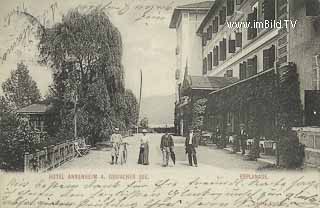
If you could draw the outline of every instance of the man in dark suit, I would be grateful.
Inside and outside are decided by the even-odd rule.
[[[198,166],[197,162],[196,151],[195,147],[196,149],[198,146],[197,140],[195,135],[192,129],[189,132],[188,136],[186,138],[185,144],[186,152],[188,155],[189,164],[190,166],[194,165],[191,163],[193,162],[196,168]]]
[[[240,124],[240,127],[239,138],[241,146],[242,153],[244,156],[245,152],[247,139],[248,135],[245,129],[245,125],[244,124]]]

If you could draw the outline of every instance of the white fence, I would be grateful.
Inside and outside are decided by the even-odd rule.
[[[36,153],[32,154],[30,154],[26,152],[24,158],[24,172],[45,172],[51,169],[58,167],[67,161],[68,161],[72,159],[77,156],[76,152],[75,151],[75,143],[77,142],[80,144],[85,142],[85,139],[79,139],[77,140],[67,141],[64,143],[56,145],[52,145],[48,147],[46,147],[42,150],[36,151]]]

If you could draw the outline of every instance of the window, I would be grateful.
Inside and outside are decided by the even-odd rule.
[[[246,79],[246,63],[244,60],[244,62],[239,64],[239,76],[240,80]]]
[[[263,19],[266,20],[272,21],[275,20],[275,0],[264,0],[262,3],[262,9]]]
[[[214,20],[213,21],[213,33],[217,33],[218,31],[219,21],[218,16],[215,16]]]
[[[234,0],[227,0],[227,16],[231,16],[234,12]]]
[[[220,52],[220,61],[222,61],[226,60],[226,39],[224,38],[223,40],[219,42]]]
[[[305,1],[306,5],[306,16],[319,16],[320,14],[320,0],[307,0]]]
[[[222,7],[220,11],[219,12],[220,25],[224,25],[226,21],[226,7]]]
[[[218,66],[219,64],[219,48],[217,45],[213,50],[213,66]]]
[[[226,77],[233,77],[233,70],[230,69],[229,71],[228,69],[224,75]]]
[[[207,39],[210,40],[212,39],[212,26],[210,25],[207,30],[207,37],[208,35]]]
[[[236,40],[232,40],[230,36],[228,45],[229,51],[229,53],[235,53],[236,49]]]
[[[318,55],[313,57],[312,69],[313,75],[312,73],[313,83],[313,89],[316,90],[320,90],[320,55]]]
[[[250,77],[256,74],[257,74],[257,56],[255,56],[252,58],[247,60],[247,70],[246,77]]]
[[[213,65],[212,64],[212,52],[211,52],[207,55],[208,65],[208,70],[212,70]]]
[[[207,35],[208,34],[204,33],[202,35],[202,46],[206,46],[207,40]]]
[[[236,47],[240,47],[241,49],[242,45],[242,33],[240,32],[236,32]]]
[[[273,44],[269,49],[263,50],[263,70],[266,70],[274,67],[275,57],[275,47]]]
[[[204,58],[203,63],[203,75],[207,74],[207,58]]]
[[[251,40],[257,36],[257,30],[254,26],[254,25],[257,20],[257,7],[256,9],[255,7],[253,12],[248,14],[247,21],[249,25],[250,23],[250,27],[248,28],[247,39],[250,40]]]

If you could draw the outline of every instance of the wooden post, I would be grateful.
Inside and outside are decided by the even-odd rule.
[[[44,149],[45,159],[44,157],[45,170],[49,169],[48,168],[48,152],[47,147],[42,148]]]
[[[38,149],[36,149],[36,162],[37,160],[36,165],[36,172],[39,172],[40,166],[40,154],[38,153],[40,153]]]
[[[25,152],[24,159],[24,172],[28,172],[29,170],[29,153],[27,152]]]

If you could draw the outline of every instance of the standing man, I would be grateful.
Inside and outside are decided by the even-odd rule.
[[[188,131],[190,132],[186,138],[185,145],[187,155],[188,153],[188,158],[189,164],[190,166],[194,165],[192,163],[192,160],[196,168],[198,166],[197,163],[196,150],[195,148],[199,147],[198,146],[196,137],[192,129]]]
[[[245,129],[245,125],[243,123],[239,125],[241,126],[240,127],[239,138],[241,146],[242,154],[243,156],[245,153],[247,138],[248,137],[247,133]]]
[[[112,161],[111,164],[114,165],[112,164],[116,164],[118,163],[118,159],[119,155],[120,146],[122,143],[122,137],[120,133],[119,135],[119,128],[115,128],[113,134],[111,136],[112,149],[111,152]]]
[[[174,147],[174,143],[171,135],[168,134],[168,129],[166,132],[161,138],[160,148],[163,156],[163,165],[164,167],[168,166],[169,158],[169,154],[170,154],[174,164],[175,164],[175,155],[173,147]]]

